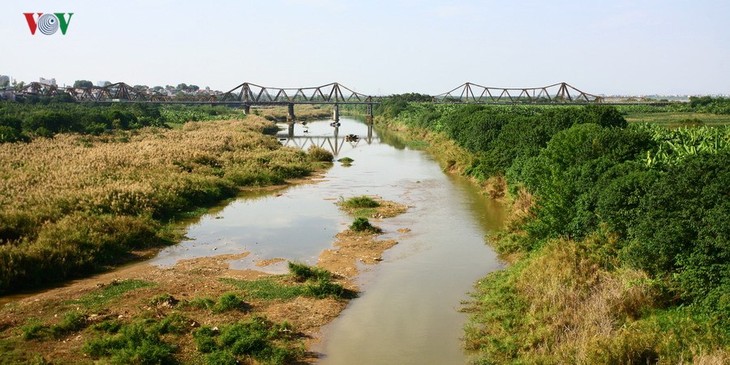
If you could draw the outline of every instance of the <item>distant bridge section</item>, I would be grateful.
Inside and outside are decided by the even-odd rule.
[[[467,82],[445,93],[434,96],[434,102],[451,103],[473,103],[496,104],[503,103],[507,104],[518,103],[600,103],[604,101],[603,97],[582,91],[564,82],[541,87],[521,88],[512,88],[492,87],[484,86],[469,82]]]
[[[359,93],[347,87],[336,82],[314,87],[290,88],[268,87],[246,82],[244,82],[221,96],[221,101],[235,101],[246,104],[255,105],[284,104],[290,103],[301,104],[371,104],[375,102],[373,97]]]

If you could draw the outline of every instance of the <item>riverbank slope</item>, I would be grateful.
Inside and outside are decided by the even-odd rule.
[[[377,122],[410,134],[413,145],[432,150],[445,168],[472,177],[493,196],[503,198],[512,205],[512,215],[505,230],[489,237],[489,242],[513,265],[480,281],[475,288],[474,299],[465,309],[471,313],[471,321],[466,330],[466,347],[477,354],[478,363],[719,363],[730,360],[728,308],[728,250],[730,207],[726,203],[730,178],[730,134],[727,128],[668,129],[644,125],[628,125],[619,110],[604,106],[499,106],[418,104],[395,100],[380,107],[383,116]]]

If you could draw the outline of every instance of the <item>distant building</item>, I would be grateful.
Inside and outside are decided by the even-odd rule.
[[[53,86],[57,86],[56,80],[55,78],[47,79],[40,77],[39,79],[39,83],[44,85]]]

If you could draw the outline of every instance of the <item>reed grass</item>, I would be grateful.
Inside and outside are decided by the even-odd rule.
[[[51,139],[39,138],[29,143],[4,143],[0,147],[0,196],[0,293],[44,284],[73,277],[78,277],[124,260],[131,251],[171,243],[175,238],[166,232],[166,225],[187,212],[236,195],[240,187],[279,184],[289,179],[305,177],[321,165],[302,151],[282,147],[273,137],[262,135],[262,130],[272,124],[261,117],[250,116],[244,120],[187,123],[180,129],[147,128],[132,132],[125,132],[124,137],[60,134]]]

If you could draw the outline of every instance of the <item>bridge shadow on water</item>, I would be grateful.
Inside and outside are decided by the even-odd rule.
[[[280,124],[280,127],[285,129],[276,135],[282,145],[306,150],[312,146],[323,148],[331,152],[334,156],[338,156],[342,152],[344,148],[354,149],[362,145],[369,145],[375,142],[379,142],[379,137],[373,133],[373,125],[370,123],[363,123],[352,120],[344,119],[340,122],[330,122],[324,121]]]

